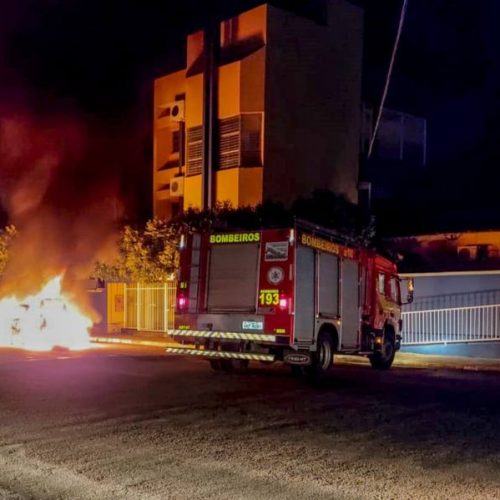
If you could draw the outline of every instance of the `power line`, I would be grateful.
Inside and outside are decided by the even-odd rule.
[[[372,153],[374,144],[380,124],[380,122],[389,88],[391,78],[397,52],[402,31],[406,14],[408,4],[408,0],[403,0],[403,3],[400,16],[398,29],[393,49],[382,96],[375,124],[368,151],[367,158],[369,159]]]

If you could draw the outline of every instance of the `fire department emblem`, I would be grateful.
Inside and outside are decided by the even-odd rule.
[[[270,268],[267,274],[267,278],[269,283],[276,285],[282,282],[284,278],[284,270],[280,267],[274,267]]]

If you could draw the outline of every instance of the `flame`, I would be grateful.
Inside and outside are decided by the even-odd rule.
[[[89,329],[92,325],[91,319],[84,315],[73,301],[61,291],[62,274],[47,282],[39,293],[27,296],[21,299],[11,296],[4,298],[0,300],[0,346],[10,346],[39,351],[49,351],[56,347],[78,350],[90,347]]]

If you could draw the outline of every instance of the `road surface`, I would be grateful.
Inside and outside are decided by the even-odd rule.
[[[163,356],[159,350],[103,347],[84,353],[29,354],[7,349],[0,351],[0,498],[17,499],[163,499],[167,498],[280,499],[345,499],[500,498],[500,374],[449,370],[397,368],[388,372],[377,372],[364,365],[338,365],[335,382],[325,390],[314,389],[282,367],[261,365],[245,374],[213,374],[204,361]]]

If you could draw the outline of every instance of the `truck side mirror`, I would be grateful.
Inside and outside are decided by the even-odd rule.
[[[407,303],[412,303],[414,299],[414,279],[412,278],[408,278],[407,288],[408,292],[407,297]]]

